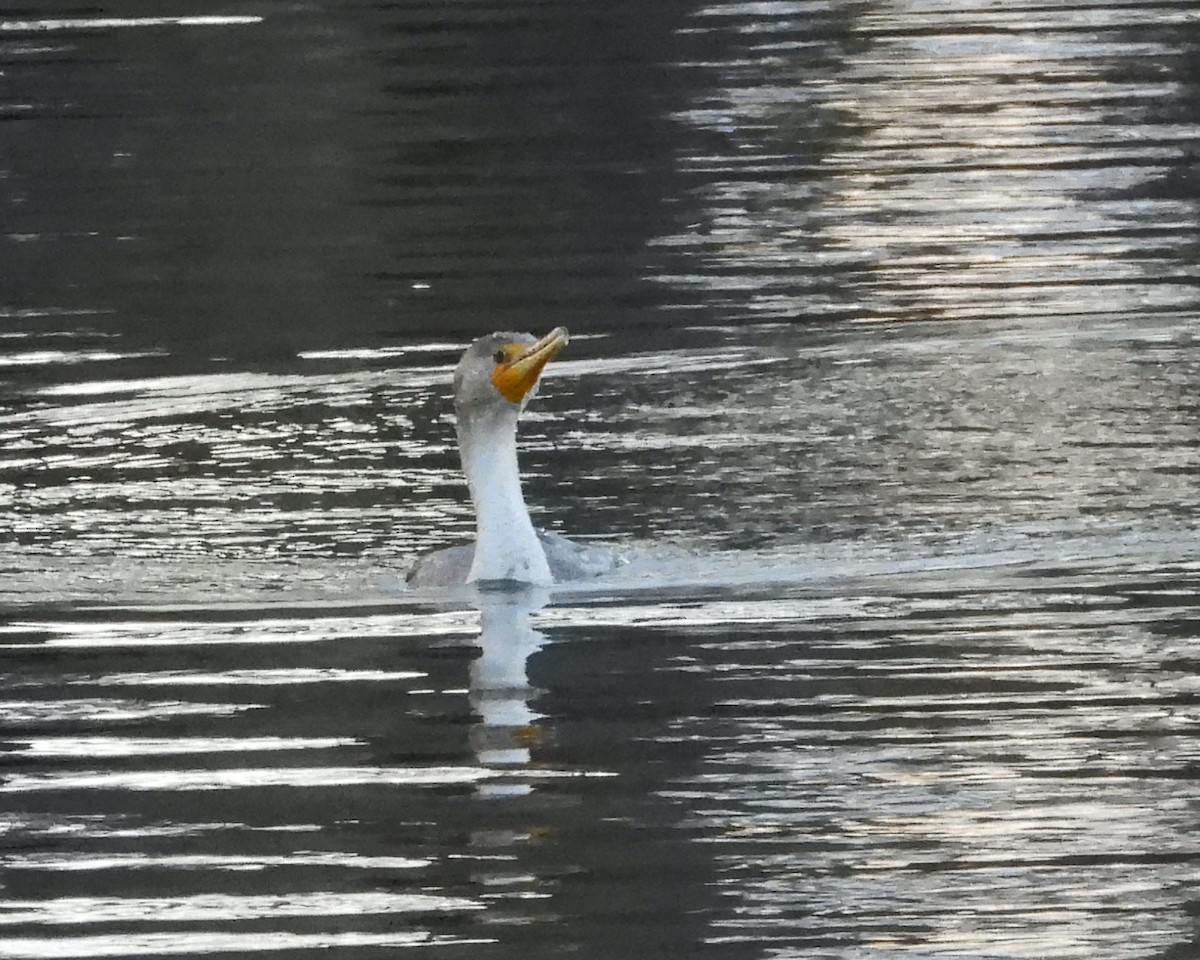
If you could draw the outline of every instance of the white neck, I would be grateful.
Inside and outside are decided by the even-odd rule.
[[[534,529],[523,498],[517,458],[516,439],[518,408],[459,412],[457,426],[461,459],[475,509],[477,526],[475,552],[467,582],[486,580],[509,580],[547,585],[552,579],[543,549]]]

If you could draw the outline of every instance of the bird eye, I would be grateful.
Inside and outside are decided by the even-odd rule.
[[[497,350],[493,356],[495,363],[500,364],[506,362],[506,353],[502,350]]]

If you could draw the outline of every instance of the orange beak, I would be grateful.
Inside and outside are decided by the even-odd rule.
[[[513,344],[504,350],[509,358],[497,364],[491,376],[492,383],[507,400],[513,403],[521,403],[536,384],[545,366],[570,341],[567,328],[559,326],[532,345]]]

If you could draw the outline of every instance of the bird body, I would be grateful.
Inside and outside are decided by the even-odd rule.
[[[476,543],[436,551],[422,558],[407,575],[410,583],[419,587],[489,581],[507,581],[542,585],[601,573],[621,563],[618,555],[602,548],[580,546],[559,535],[534,529],[522,492],[516,445],[518,416],[535,393],[543,368],[569,341],[567,330],[561,326],[539,340],[528,334],[498,333],[478,339],[467,348],[454,373],[454,403],[460,455],[476,516]]]

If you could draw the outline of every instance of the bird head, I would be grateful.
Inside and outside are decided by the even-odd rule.
[[[539,340],[527,333],[498,332],[478,339],[468,347],[455,370],[454,379],[455,407],[462,411],[488,406],[514,408],[519,412],[534,395],[543,369],[570,340],[566,328],[558,327]]]

